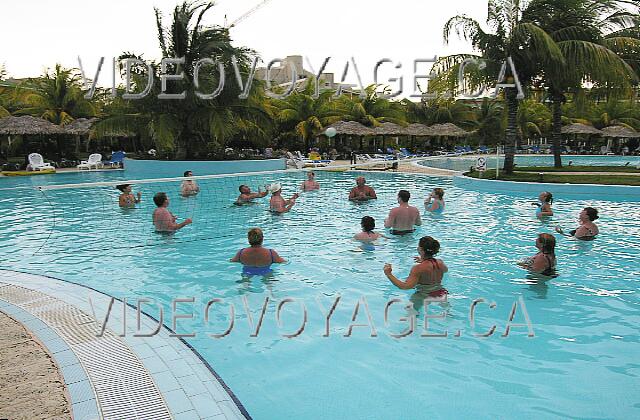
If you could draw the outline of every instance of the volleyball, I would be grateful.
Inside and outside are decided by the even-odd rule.
[[[330,127],[326,129],[324,134],[328,137],[330,138],[334,137],[337,133],[336,129],[332,127]]]

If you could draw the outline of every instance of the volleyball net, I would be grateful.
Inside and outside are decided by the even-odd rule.
[[[331,224],[336,222],[328,215],[318,218],[312,212],[319,201],[330,202],[337,213],[350,205],[347,196],[358,173],[390,171],[402,165],[412,164],[429,158],[417,157],[397,160],[366,157],[356,163],[340,165],[321,166],[317,165],[296,169],[169,178],[141,179],[124,179],[95,182],[41,186],[37,188],[42,204],[35,212],[43,219],[37,232],[32,232],[39,244],[33,252],[66,255],[90,252],[97,255],[131,249],[210,240],[212,249],[216,247],[215,242],[231,237],[244,238],[248,227],[272,226],[275,221],[292,234],[296,223],[306,224],[311,216],[316,224]],[[301,197],[288,216],[279,218],[269,211],[270,186],[278,183],[281,187],[281,195],[286,201],[300,191],[309,171],[313,171],[322,186],[321,191],[315,195],[317,202]],[[169,201],[167,210],[176,217],[176,224],[191,218],[192,224],[173,234],[157,234],[152,218],[157,206],[152,197],[159,193],[165,193]],[[140,196],[140,202],[124,208],[120,204],[121,188],[130,185],[133,200]],[[240,186],[247,186],[250,191],[262,195],[243,205],[237,205]],[[186,195],[185,190],[198,192]]]

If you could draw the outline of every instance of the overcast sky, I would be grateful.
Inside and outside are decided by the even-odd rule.
[[[346,60],[354,56],[364,85],[372,83],[374,64],[384,57],[403,64],[405,93],[412,87],[413,59],[471,51],[466,41],[455,40],[445,47],[442,38],[442,28],[448,17],[464,13],[483,22],[486,18],[487,2],[480,0],[449,0],[440,2],[423,0],[326,0],[322,1],[296,0],[271,0],[230,31],[235,43],[256,50],[265,62],[289,55],[307,55],[317,71],[324,57],[332,56],[327,70],[341,75]],[[159,7],[165,14],[165,24],[170,23],[170,14],[178,0],[111,0],[107,1],[67,0],[57,2],[46,0],[9,0],[2,3],[3,22],[0,26],[0,63],[4,63],[10,76],[18,78],[39,75],[47,67],[60,63],[67,67],[78,67],[77,56],[81,55],[87,76],[92,77],[100,56],[111,57],[126,51],[143,54],[145,58],[160,59],[153,7]],[[204,21],[209,24],[223,24],[225,13],[230,23],[262,0],[219,0]],[[380,73],[381,81],[396,74],[390,65]],[[102,86],[110,83],[109,74],[103,72],[99,82]]]

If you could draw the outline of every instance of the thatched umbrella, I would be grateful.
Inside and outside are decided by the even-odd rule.
[[[386,136],[388,135],[393,136],[407,135],[405,128],[397,124],[389,122],[385,122],[379,126],[374,128],[375,135],[379,135]]]
[[[336,130],[336,134],[341,135],[346,135],[350,139],[352,135],[360,138],[360,149],[364,148],[363,147],[363,137],[375,135],[375,131],[371,128],[365,126],[358,122],[354,121],[340,121],[335,123],[330,126]]]
[[[428,128],[431,132],[430,136],[453,137],[461,137],[466,136],[472,134],[464,130],[454,124],[450,123],[446,123],[442,124],[436,124]]]
[[[413,123],[406,127],[405,126],[405,131],[408,135],[413,136],[420,137],[431,136],[433,133],[429,127],[423,124],[417,123]]]
[[[382,148],[385,149],[385,144],[386,136],[396,136],[396,144],[397,142],[397,136],[402,136],[408,134],[405,129],[405,128],[397,124],[389,122],[386,122],[374,128],[375,135],[382,136]],[[374,148],[377,146],[374,140]]]
[[[640,138],[640,133],[634,130],[627,127],[621,126],[610,126],[602,129],[603,136],[611,138]]]
[[[48,121],[43,119],[26,115],[21,117],[11,116],[0,118],[0,134],[9,135],[43,135],[64,134],[63,128]]]
[[[329,126],[335,129],[337,134],[347,135],[352,136],[363,136],[374,135],[376,134],[374,130],[361,124],[361,123],[354,121],[340,121]]]
[[[88,136],[92,127],[98,120],[98,118],[92,118],[88,119],[84,118],[79,118],[64,126],[64,129],[67,134],[83,136]]]
[[[603,133],[602,131],[592,126],[580,123],[574,123],[569,125],[563,126],[561,130],[562,134],[587,135],[602,135]]]

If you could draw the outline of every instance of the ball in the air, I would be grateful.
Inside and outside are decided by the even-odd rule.
[[[335,136],[337,133],[336,129],[332,127],[330,127],[325,130],[325,135],[330,138]]]

